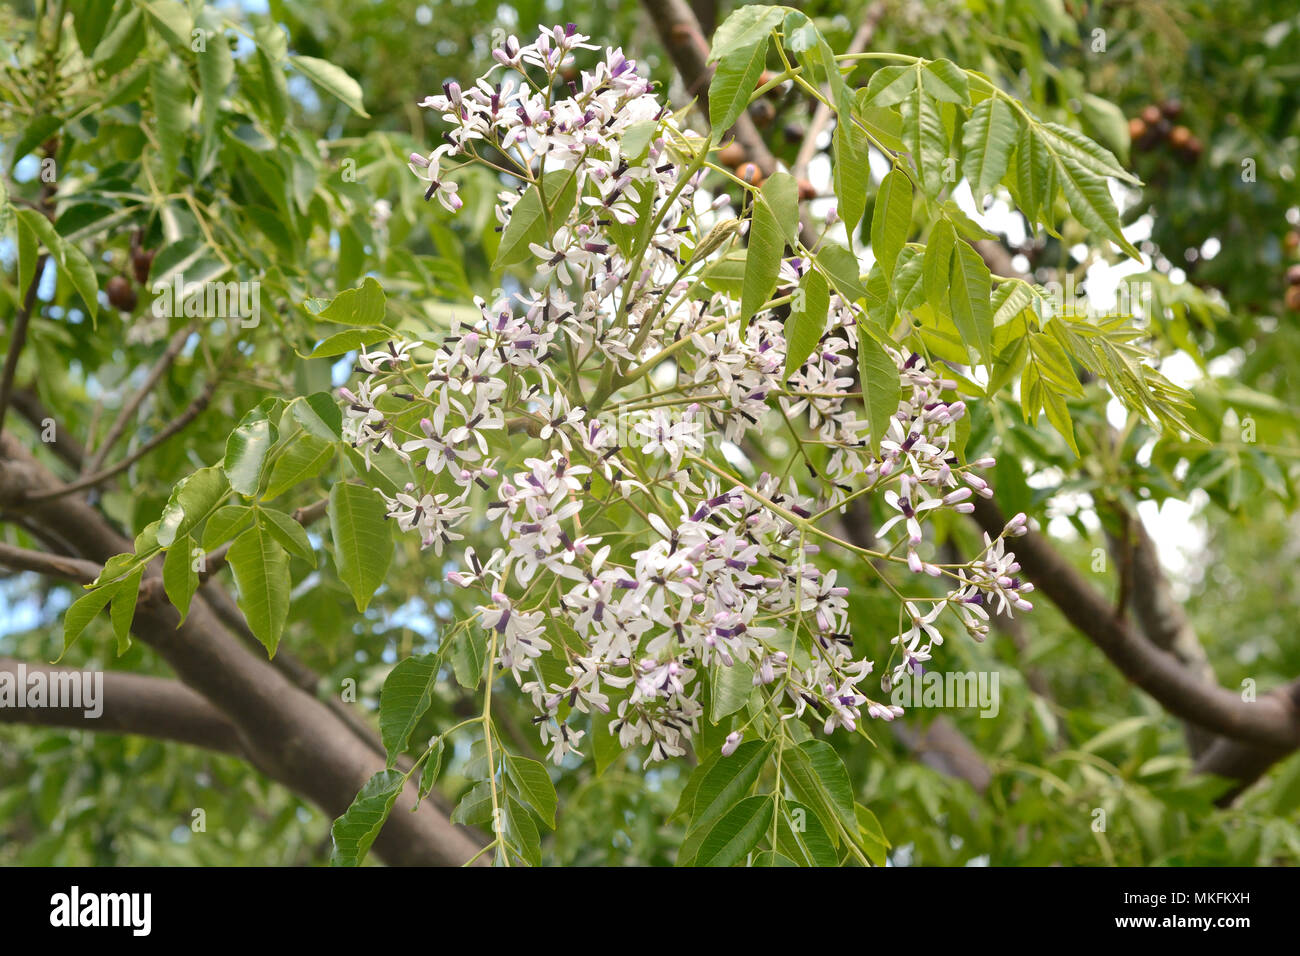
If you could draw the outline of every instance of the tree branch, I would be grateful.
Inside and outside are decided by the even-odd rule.
[[[1171,655],[1136,634],[1125,619],[1116,615],[1112,605],[1037,533],[1032,531],[1014,540],[1015,554],[1024,572],[1040,591],[1134,683],[1152,696],[1173,715],[1198,726],[1232,738],[1276,748],[1294,749],[1300,745],[1300,712],[1289,692],[1267,694],[1250,703],[1216,684],[1206,684]],[[996,503],[976,496],[974,517],[989,535],[999,535],[1006,521]]]
[[[58,727],[104,733],[136,735],[187,744],[218,752],[245,757],[244,744],[237,729],[202,697],[176,680],[110,671],[102,673],[102,696],[97,700],[103,711],[98,717],[88,716],[86,707],[0,707],[0,723]],[[50,683],[60,674],[85,674],[75,669],[28,663],[23,663],[26,675],[43,674]],[[17,680],[21,661],[0,657],[0,674],[10,673]]]
[[[0,429],[3,429],[18,363],[25,345],[30,318],[35,305],[37,291],[47,259],[44,254],[37,258],[35,271],[26,291],[21,308],[17,311],[10,339],[10,343],[3,369],[0,373]]]
[[[220,711],[241,734],[249,763],[335,816],[343,813],[369,776],[385,768],[385,761],[321,702],[305,692],[226,630],[203,594],[196,594],[183,624],[173,606],[163,601],[138,601],[131,631],[163,658],[182,681]],[[75,546],[77,557],[101,564],[111,556],[130,550],[131,544],[82,498],[40,498],[41,492],[57,486],[57,480],[8,434],[0,434],[0,507],[22,501],[26,518]],[[468,832],[453,825],[431,802],[416,807],[414,783],[402,793],[375,844],[376,855],[393,865],[457,865],[467,860],[480,849]]]
[[[86,462],[82,470],[82,475],[100,471],[109,452],[132,419],[145,399],[153,390],[174,361],[197,326],[197,322],[193,321],[175,333],[163,354],[151,369],[142,385],[125,404],[95,452]]]
[[[189,424],[208,406],[217,387],[217,380],[212,378],[182,413],[165,426],[147,442],[124,459],[111,466],[67,484],[29,495],[28,501],[44,501],[72,494],[95,486],[125,470]]]
[[[686,0],[643,0],[643,4],[689,95],[707,103],[709,84],[714,69],[708,63],[710,46],[692,9]],[[745,151],[748,158],[758,166],[766,178],[776,170],[777,162],[747,112],[742,112],[732,130],[736,141]]]
[[[807,177],[808,166],[817,151],[817,141],[832,118],[833,110],[824,102],[819,102],[812,119],[804,134],[804,138],[791,169],[792,174],[798,179]],[[851,41],[846,53],[853,54],[865,51],[873,39],[876,29],[886,10],[884,0],[877,0],[867,9],[863,20]]]

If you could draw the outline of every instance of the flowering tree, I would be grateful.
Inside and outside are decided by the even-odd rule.
[[[190,33],[221,38],[197,53],[197,127],[153,79],[158,135],[139,174],[155,192],[107,214],[143,223],[129,238],[130,263],[155,294],[148,316],[163,357],[93,454],[48,441],[80,474],[62,483],[7,437],[6,494],[58,542],[89,534],[90,545],[41,565],[87,585],[63,616],[64,653],[106,615],[122,655],[136,633],[200,693],[180,739],[230,719],[229,748],[330,812],[334,863],[359,864],[373,845],[390,862],[542,862],[542,829],[557,826],[557,783],[578,774],[676,774],[679,865],[883,864],[896,833],[886,834],[841,757],[908,713],[894,690],[1033,609],[1035,581],[1125,670],[1181,717],[1182,676],[1108,630],[1111,613],[1058,566],[1021,509],[1008,520],[992,501],[1003,477],[1026,500],[1023,472],[986,441],[989,424],[1018,411],[1025,433],[1078,460],[1108,428],[1081,428],[1070,405],[1092,392],[1163,442],[1203,442],[1192,396],[1159,373],[1143,316],[1073,312],[1049,286],[1023,274],[953,197],[964,182],[977,203],[996,193],[1032,227],[1142,259],[1123,230],[1110,183],[1139,184],[1109,148],[1037,112],[990,77],[942,58],[832,46],[818,20],[786,6],[739,6],[701,51],[681,3],[651,4],[679,70],[708,73],[707,130],[690,102],[673,105],[651,69],[569,24],[493,39],[488,70],[425,98],[440,145],[406,156],[381,137],[361,151],[370,178],[410,201],[401,212],[348,179],[327,188],[325,163],[285,121],[286,68],[363,116],[362,89],[336,66],[287,50],[280,32],[261,22],[246,36],[259,59],[232,59],[219,17],[147,10],[157,40],[182,50]],[[115,530],[80,496],[127,469],[103,461],[143,399],[187,348],[222,276],[235,279],[220,314],[227,339],[198,398],[142,447],[149,453],[204,411],[225,366],[241,362],[241,331],[271,317],[305,366],[334,372],[274,385],[242,383],[236,423],[175,468],[180,480]],[[432,641],[402,645],[377,687],[379,736],[300,688],[319,682],[279,644],[298,616],[328,630],[335,596],[365,616],[379,594],[389,621],[417,602],[438,620]],[[9,401],[38,282],[49,260],[84,322],[100,307],[95,267],[76,242],[99,221],[60,184],[10,209],[22,302],[1,394]],[[771,157],[754,128],[755,108],[776,96],[806,97],[830,132],[825,195]],[[315,243],[308,255],[230,260],[210,205],[233,195],[280,252]],[[107,70],[141,14],[117,11],[100,23],[71,19],[79,56]],[[1274,748],[1295,729],[1270,703],[1246,720],[1248,742]],[[436,267],[393,252],[368,260],[418,226],[440,250]],[[493,282],[471,282],[454,229],[477,231]],[[1235,700],[1187,703],[1216,732],[1243,726]],[[951,544],[973,517],[983,537],[966,555]],[[109,303],[131,313],[135,288],[108,283]],[[460,783],[454,805],[437,788],[452,767]],[[214,577],[228,565],[238,596],[230,599]],[[32,567],[33,551],[9,546],[8,561]],[[289,508],[309,483],[329,492]],[[221,120],[249,120],[220,144]],[[176,192],[176,169],[205,186]],[[264,647],[269,669],[233,638]]]

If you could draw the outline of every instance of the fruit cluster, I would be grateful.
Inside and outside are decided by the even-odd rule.
[[[1285,301],[1288,308],[1293,311],[1300,312],[1300,264],[1293,264],[1287,269],[1286,276],[1288,285],[1285,295]],[[1296,234],[1292,232],[1288,236]]]
[[[1152,104],[1145,107],[1138,116],[1132,117],[1129,121],[1130,139],[1138,150],[1149,151],[1162,142],[1166,142],[1185,158],[1192,161],[1198,159],[1203,151],[1203,145],[1187,126],[1173,123],[1182,114],[1182,103],[1176,99],[1167,99],[1158,105]]]
[[[130,280],[124,275],[110,277],[106,284],[105,291],[110,304],[124,312],[133,312],[138,302],[137,294]],[[141,231],[137,230],[131,237],[131,269],[136,282],[143,287],[147,284],[153,260],[157,250],[147,250],[143,248]]]

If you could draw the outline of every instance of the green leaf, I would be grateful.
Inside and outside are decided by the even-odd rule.
[[[715,143],[733,125],[746,108],[765,66],[768,44],[768,34],[762,34],[750,45],[729,51],[719,59],[716,70],[709,85],[709,116]]]
[[[786,321],[784,330],[787,346],[787,354],[783,380],[788,378],[791,373],[799,369],[816,349],[824,331],[829,311],[829,286],[822,273],[814,269],[809,269],[802,278],[800,286],[795,295],[794,306]]]
[[[199,166],[200,175],[206,175],[214,165],[219,139],[217,123],[221,110],[221,102],[234,75],[234,63],[225,33],[221,14],[209,7],[200,11],[197,27],[208,32],[204,48],[193,53],[197,57],[201,93],[200,124],[202,132]]]
[[[951,259],[956,242],[955,230],[947,218],[941,218],[933,227],[925,250],[923,264],[923,285],[926,301],[937,314],[951,316],[949,296]]]
[[[242,495],[251,496],[256,493],[263,465],[269,452],[277,437],[276,430],[262,410],[255,409],[249,412],[229,436],[226,445],[223,466],[232,490]]]
[[[745,797],[756,781],[772,750],[770,741],[755,740],[742,743],[731,756],[719,758],[701,782],[695,796],[689,831],[678,854],[677,866],[690,865],[705,836],[718,820]]]
[[[291,585],[288,555],[261,522],[257,522],[235,539],[227,555],[238,589],[238,603],[252,632],[267,649],[269,657],[273,657],[288,616]]]
[[[178,0],[137,0],[137,3],[147,11],[153,23],[156,32],[175,48],[188,50],[191,43],[191,36],[194,22],[186,5]]]
[[[835,291],[847,302],[852,303],[866,297],[866,290],[862,282],[857,257],[849,250],[835,244],[827,244],[817,250],[814,254],[815,261],[826,274]]]
[[[52,223],[42,214],[33,209],[21,208],[16,210],[18,221],[24,225],[44,244],[56,263],[61,274],[67,278],[82,301],[87,312],[94,324],[97,320],[98,308],[98,284],[93,268],[84,253],[74,245],[65,241],[57,232]],[[34,276],[34,258],[28,274]]]
[[[969,106],[971,101],[969,91],[969,85],[965,71],[947,59],[938,59],[927,64],[921,74],[921,82],[925,90],[937,100],[954,103],[963,106]]]
[[[261,506],[258,510],[259,519],[268,531],[287,551],[304,559],[314,568],[317,563],[316,556],[306,532],[300,523],[284,512]]]
[[[512,796],[505,801],[505,838],[508,844],[515,849],[522,860],[532,866],[541,866],[540,835],[527,810]]]
[[[1084,226],[1110,239],[1132,258],[1141,261],[1141,253],[1122,235],[1119,216],[1111,196],[1107,181],[1070,156],[1057,156],[1057,175],[1072,213]]]
[[[973,348],[988,367],[992,368],[994,357],[992,350],[993,317],[991,303],[991,276],[988,268],[978,253],[966,242],[957,242],[951,268],[950,302],[953,321],[966,345]]]
[[[208,520],[204,528],[202,543],[203,549],[209,551],[233,537],[248,524],[252,516],[252,507],[245,505],[227,505],[217,509]]]
[[[813,776],[818,782],[839,822],[851,833],[857,828],[852,786],[848,771],[843,762],[832,746],[824,740],[813,739],[802,742],[797,749],[800,756],[806,758]]]
[[[748,701],[753,690],[753,670],[749,664],[737,659],[730,668],[719,661],[711,671],[711,707],[710,718],[715,725],[724,718],[744,707]]]
[[[884,178],[878,190],[871,225],[871,240],[874,253],[888,280],[892,281],[897,258],[906,241],[910,228],[912,205],[912,186],[907,174],[895,166]]]
[[[769,300],[778,280],[778,273],[787,242],[793,242],[798,228],[797,186],[792,176],[784,172],[777,172],[766,181],[754,201],[741,299],[741,328]]]
[[[610,731],[610,718],[607,714],[593,713],[591,736],[594,761],[598,777],[624,753],[617,734]]]
[[[865,100],[873,106],[886,107],[903,102],[917,87],[918,71],[912,65],[883,67],[872,74],[866,90]]]
[[[429,754],[422,768],[418,789],[418,796],[421,800],[430,793],[439,776],[441,770],[445,745],[442,737],[438,737],[431,744]]]
[[[1080,97],[1081,115],[1086,125],[1093,130],[1111,147],[1111,151],[1121,159],[1128,159],[1130,144],[1130,137],[1127,119],[1119,106],[1104,98],[1091,93],[1085,93]]]
[[[378,343],[392,338],[392,333],[385,329],[361,328],[347,330],[330,335],[321,341],[306,357],[310,359],[335,357],[360,348]]]
[[[855,814],[858,826],[859,842],[868,858],[874,865],[882,867],[887,864],[887,851],[891,845],[874,814],[867,808],[860,804],[855,804]]]
[[[63,648],[57,660],[61,660],[93,619],[108,605],[118,586],[116,582],[88,592],[71,604],[64,616]]]
[[[783,800],[782,805],[782,816],[777,831],[777,847],[784,855],[802,865],[824,867],[836,867],[839,863],[835,842],[831,837],[820,815],[814,810],[795,801]]]
[[[1019,130],[1012,108],[999,96],[995,95],[983,101],[976,106],[963,128],[963,172],[971,187],[977,208],[981,206],[983,198],[989,190],[1001,180],[1007,171]]]
[[[924,248],[917,244],[909,243],[904,246],[897,260],[893,287],[896,303],[900,310],[913,310],[925,304],[925,296],[923,280]]]
[[[397,770],[385,770],[372,775],[344,814],[333,823],[331,830],[333,849],[330,862],[331,866],[358,866],[365,857],[388,817],[403,787],[405,776]]]
[[[295,398],[288,406],[294,418],[311,436],[331,443],[341,437],[342,412],[331,393],[321,391],[308,396]]]
[[[1070,159],[1076,164],[1101,177],[1114,177],[1133,185],[1141,185],[1141,181],[1125,169],[1111,152],[1078,131],[1053,123],[1042,123],[1037,128],[1037,132],[1058,160]]]
[[[832,170],[834,189],[837,201],[837,212],[848,233],[850,247],[866,206],[870,170],[869,161],[869,141],[867,135],[854,121],[851,114],[846,116],[842,111],[833,136],[834,161]]]
[[[743,861],[769,829],[772,823],[773,799],[769,794],[747,798],[728,811],[711,829],[701,845],[695,863],[701,866],[733,866]]]
[[[877,341],[861,327],[858,331],[858,352],[859,370],[870,427],[872,454],[878,455],[881,442],[887,434],[890,422],[897,413],[901,395],[901,381],[897,366]]]
[[[544,765],[534,760],[506,753],[505,758],[506,770],[520,797],[537,812],[539,816],[552,830],[556,827],[557,796],[548,772]]]
[[[785,18],[787,10],[783,7],[760,5],[746,5],[737,8],[715,31],[708,60],[711,63],[737,50],[742,50],[755,44],[760,38],[767,37]]]
[[[358,611],[364,611],[378,588],[383,582],[393,555],[392,537],[386,520],[386,506],[375,490],[348,483],[338,483],[331,488],[328,510],[336,564],[339,576],[353,596]]]
[[[157,139],[161,161],[160,168],[160,183],[165,188],[170,185],[180,162],[190,127],[191,95],[188,78],[172,58],[166,58],[153,63],[150,86],[157,129]]]
[[[460,800],[451,815],[452,822],[468,826],[478,825],[490,821],[492,817],[492,784],[485,780],[472,787]]]
[[[157,540],[160,547],[167,548],[178,538],[188,533],[216,507],[230,490],[223,468],[214,465],[202,469],[183,479],[175,486],[167,504],[164,508],[157,530]]]
[[[199,583],[199,574],[194,568],[193,551],[195,546],[193,537],[187,534],[173,543],[166,551],[163,567],[163,579],[164,589],[169,599],[179,612],[181,624],[186,619],[191,601]]]
[[[294,440],[276,461],[272,469],[267,489],[264,495],[265,499],[274,499],[301,482],[319,475],[333,458],[334,446],[332,442],[323,440],[312,434],[304,433]]]
[[[1050,228],[1054,226],[1055,218],[1052,210],[1055,191],[1053,166],[1050,153],[1045,142],[1028,126],[1023,126],[1018,133],[1016,149],[1016,189],[1020,209],[1031,222],[1042,222]]]
[[[340,292],[325,308],[314,314],[317,320],[352,326],[374,326],[382,324],[386,310],[386,296],[380,283],[372,277],[367,276],[361,286]]]
[[[90,59],[104,34],[114,8],[114,0],[82,0],[73,11],[74,27],[78,43],[84,57]]]
[[[345,70],[327,61],[310,56],[294,55],[289,57],[291,65],[322,89],[339,100],[361,117],[370,117],[364,107],[361,87]]]
[[[432,703],[439,667],[439,655],[432,653],[407,658],[399,662],[388,675],[381,690],[379,716],[381,734],[388,757],[388,767],[392,767],[400,754],[406,749],[410,736]]]
[[[946,162],[948,155],[948,139],[936,103],[926,92],[923,86],[917,83],[903,104],[904,112],[903,139],[907,150],[910,154],[918,182],[927,196],[935,199],[945,184]]]
[[[516,204],[502,236],[492,268],[495,271],[530,259],[533,255],[529,244],[545,245],[552,237],[556,228],[566,219],[577,201],[577,181],[573,171],[561,169],[546,173],[542,179],[542,189],[545,193],[545,203],[541,192],[536,185],[530,186]]]
[[[144,568],[141,567],[114,587],[110,610],[110,618],[116,639],[118,657],[127,652],[131,646],[130,630],[134,617]]]
[[[458,683],[467,690],[475,690],[481,683],[488,650],[486,637],[479,628],[471,626],[462,631],[455,639],[451,649],[451,657],[454,675]]]

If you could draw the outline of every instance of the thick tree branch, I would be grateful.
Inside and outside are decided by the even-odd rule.
[[[335,816],[341,814],[370,775],[384,768],[385,761],[328,708],[242,644],[222,625],[203,594],[196,595],[183,625],[172,605],[157,600],[138,603],[132,633],[162,656],[181,680],[219,710],[241,734],[249,763]],[[83,498],[67,497],[53,500],[37,496],[59,483],[8,434],[0,436],[0,508],[21,501],[28,518],[74,546],[77,557],[99,563],[130,549],[132,543],[118,533]],[[402,794],[374,846],[378,856],[391,864],[458,865],[480,849],[467,832],[451,824],[432,803],[423,803],[415,813],[414,784]]]
[[[18,707],[0,706],[0,723],[46,726],[88,730],[98,733],[128,734],[178,742],[237,756],[245,756],[244,745],[239,733],[229,720],[202,697],[178,681],[129,673],[108,671],[102,673],[102,697],[97,700],[103,711],[97,716],[88,716],[86,707]],[[62,674],[78,674],[75,669],[28,663],[22,663],[29,681],[32,675],[43,674],[48,682]],[[14,675],[10,679],[17,682],[20,662],[10,658],[0,658],[0,673]],[[23,685],[17,685],[18,692],[23,693]]]
[[[706,104],[713,69],[708,63],[710,45],[690,5],[684,0],[643,0],[643,4],[689,95]],[[776,170],[777,163],[748,113],[742,113],[732,130],[736,141],[745,151],[749,159],[767,176]]]
[[[1024,573],[1042,594],[1054,603],[1072,624],[1102,650],[1129,680],[1149,693],[1173,715],[1208,730],[1236,739],[1275,748],[1294,749],[1300,745],[1300,712],[1295,697],[1300,684],[1293,684],[1283,691],[1262,696],[1252,703],[1215,684],[1206,684],[1171,655],[1133,631],[1127,620],[1116,615],[1112,605],[1037,533],[1032,531],[1014,540],[1014,550]],[[1005,517],[992,501],[976,497],[975,518],[990,536],[999,534],[1005,525]]]
[[[54,440],[46,444],[57,457],[71,468],[79,472],[82,468],[85,458],[85,451],[82,446],[44,404],[33,388],[17,388],[12,392],[10,402],[15,411],[28,421],[42,438],[47,422],[53,426]]]

